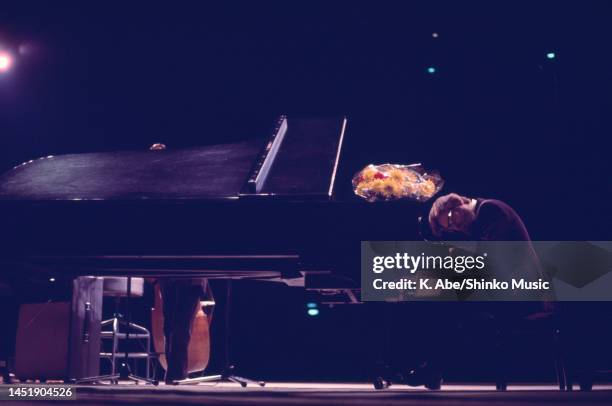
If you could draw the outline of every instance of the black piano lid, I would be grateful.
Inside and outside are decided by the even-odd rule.
[[[25,163],[6,173],[0,180],[0,199],[37,200],[82,200],[188,198],[225,198],[234,197],[238,194],[253,160],[259,151],[262,140],[253,140],[245,142],[179,150],[151,151],[125,151],[121,152],[74,154],[43,158]]]
[[[193,199],[211,200],[238,199],[258,160],[274,160],[269,163],[270,170],[260,192],[248,195],[297,197],[304,196],[327,199],[331,196],[346,120],[342,119],[296,119],[288,118],[287,133],[274,156],[262,156],[270,139],[257,139],[235,143],[176,150],[169,149],[161,151],[128,151],[108,153],[92,153],[52,156],[30,161],[20,165],[0,177],[0,200],[38,201],[59,200],[108,200]]]

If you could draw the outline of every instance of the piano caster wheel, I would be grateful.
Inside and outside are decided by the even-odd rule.
[[[240,384],[242,388],[247,387],[247,382],[245,382],[241,381]]]
[[[386,380],[382,377],[376,377],[373,381],[373,385],[375,389],[380,390],[388,388],[390,386],[390,382]]]
[[[263,381],[259,381],[258,384],[260,387],[265,387],[266,383]]]
[[[499,391],[506,391],[507,389],[507,385],[504,381],[504,383],[497,383],[496,386],[496,390]]]

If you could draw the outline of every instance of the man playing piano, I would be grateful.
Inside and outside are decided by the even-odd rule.
[[[459,236],[467,240],[476,241],[529,241],[530,239],[527,229],[519,215],[507,204],[499,200],[470,198],[453,193],[437,198],[429,212],[429,224],[433,234],[437,237],[452,235]]]
[[[429,211],[428,222],[432,235],[441,240],[446,239],[472,241],[531,241],[526,227],[519,215],[507,204],[499,200],[471,198],[452,193],[437,198]],[[513,318],[529,317],[544,310],[548,312],[553,310],[549,303],[517,302],[474,302],[470,303],[452,303],[452,309],[445,303],[429,303],[424,305],[432,305],[424,317],[431,318],[434,311],[436,322],[430,326],[443,329],[454,320],[466,316],[466,305],[475,305],[469,307],[470,312],[485,313],[494,317],[501,323]],[[423,345],[430,348],[421,348],[429,359],[423,361],[418,368],[411,371],[405,379],[406,383],[413,386],[424,385],[431,389],[439,389],[442,379],[441,368],[447,343],[438,340],[448,335],[447,331],[428,331],[426,339],[422,340]],[[519,257],[520,263],[506,264],[507,272],[511,273],[517,271],[513,268],[528,269],[541,275],[539,259],[529,243]]]

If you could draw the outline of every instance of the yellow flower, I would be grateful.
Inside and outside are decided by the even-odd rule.
[[[425,197],[431,197],[435,192],[435,184],[430,180],[428,179],[423,181],[423,182],[419,184],[419,188],[420,194],[424,196]]]
[[[403,189],[401,183],[391,181],[387,182],[386,181],[385,190],[385,195],[388,197],[393,197],[398,198],[402,197],[403,193]]]
[[[394,182],[399,183],[401,183],[405,181],[405,175],[404,170],[396,168],[393,168],[389,173],[389,179]]]

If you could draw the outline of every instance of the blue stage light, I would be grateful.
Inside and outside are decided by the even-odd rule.
[[[310,308],[312,309],[308,309],[307,314],[310,316],[314,317],[319,315],[319,310],[315,308]]]
[[[556,58],[556,56],[555,52],[549,52],[546,54],[546,58],[551,60]]]
[[[436,68],[432,66],[431,66],[426,69],[427,73],[432,74],[436,73]]]
[[[317,308],[317,303],[311,302],[310,302],[306,304],[306,306],[308,309],[312,309]]]

